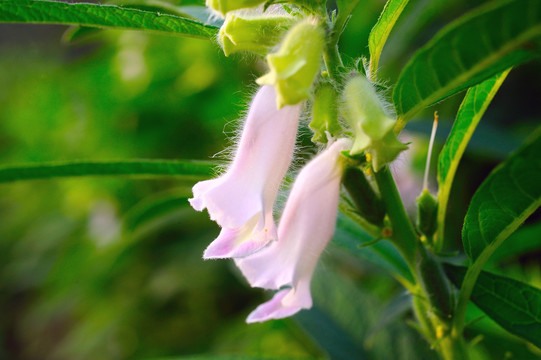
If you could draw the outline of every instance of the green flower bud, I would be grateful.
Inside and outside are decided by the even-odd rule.
[[[355,139],[350,154],[354,155],[363,152],[369,152],[372,158],[372,164],[375,171],[379,170],[387,163],[395,159],[401,151],[407,149],[407,146],[399,142],[393,131],[396,120],[387,115],[384,108],[384,104],[377,94],[372,84],[363,75],[358,75],[348,81],[345,87],[343,95],[343,107],[342,111],[344,116],[352,127],[355,134]]]
[[[257,79],[257,83],[261,85],[274,85],[277,92],[277,107],[280,108],[286,105],[293,105],[298,103],[309,97],[309,91],[313,81],[320,68],[320,60],[325,41],[325,34],[323,29],[319,25],[315,19],[309,18],[295,25],[287,34],[278,52],[267,55],[267,60],[270,69],[269,73]]]
[[[338,95],[332,85],[328,83],[324,83],[316,91],[312,112],[312,120],[309,126],[314,132],[314,136],[312,137],[312,141],[315,142],[327,143],[327,136],[326,131],[332,135],[339,133],[341,129],[337,119],[338,115],[337,99]]]
[[[225,16],[226,13],[230,11],[244,8],[248,8],[257,6],[266,2],[268,0],[206,0],[206,6],[216,11]]]
[[[274,16],[242,17],[231,13],[226,16],[225,21],[219,32],[219,41],[223,49],[226,56],[238,51],[251,51],[264,55],[280,40],[281,34],[292,25],[294,19],[289,16]]]

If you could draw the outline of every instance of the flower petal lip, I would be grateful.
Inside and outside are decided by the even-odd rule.
[[[273,319],[279,319],[291,316],[303,309],[311,308],[312,304],[308,282],[307,286],[302,286],[295,289],[283,289],[276,293],[272,299],[260,305],[252,312],[251,312],[246,320],[247,323],[262,322]]]
[[[276,239],[276,230],[272,215],[274,204],[279,188],[292,160],[300,112],[303,105],[286,106],[281,109],[276,109],[276,93],[273,86],[262,86],[252,101],[233,160],[225,173],[218,178],[197,183],[193,188],[194,197],[189,200],[194,209],[201,211],[206,207],[212,220],[216,221],[223,229],[221,234],[205,253],[205,258],[239,257],[248,255],[262,248],[270,241]]]
[[[203,259],[218,259],[242,257],[255,252],[259,250],[269,242],[277,238],[277,233],[271,213],[266,215],[264,221],[257,215],[242,227],[237,229],[223,228],[218,237],[208,246],[203,255]]]
[[[339,162],[340,151],[348,149],[351,143],[348,139],[340,139],[308,163],[300,172],[293,186],[282,215],[278,230],[278,241],[272,243],[258,252],[245,258],[235,259],[237,265],[252,287],[259,287],[276,290],[286,286],[291,288],[288,297],[281,297],[282,290],[269,302],[264,304],[253,313],[247,321],[265,321],[265,319],[277,318],[285,313],[292,314],[303,308],[309,308],[312,304],[309,287],[310,281],[320,256],[334,233],[340,188],[342,168]]]

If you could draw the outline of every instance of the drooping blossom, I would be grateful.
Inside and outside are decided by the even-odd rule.
[[[205,251],[204,258],[223,258],[247,256],[264,247],[268,242],[276,239],[277,235],[272,213],[275,200],[281,183],[292,160],[301,105],[286,106],[278,110],[276,106],[276,93],[273,86],[262,86],[251,103],[234,159],[224,174],[218,178],[197,183],[193,188],[193,198],[189,200],[194,209],[201,211],[206,207],[212,220],[216,221],[222,228],[218,238],[213,241]]]
[[[350,147],[350,140],[340,139],[334,143],[308,163],[300,172],[294,183],[282,215],[278,229],[278,240],[258,252],[247,257],[235,260],[237,265],[252,287],[278,290],[284,287],[288,287],[277,292],[272,299],[256,308],[247,318],[247,322],[258,322],[290,316],[303,309],[312,307],[312,300],[310,292],[310,282],[319,258],[334,233],[339,196],[342,167],[339,161],[340,152]]]

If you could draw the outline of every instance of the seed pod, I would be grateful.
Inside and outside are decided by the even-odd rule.
[[[421,194],[417,199],[418,208],[418,212],[417,223],[418,229],[422,234],[426,236],[427,240],[431,243],[434,235],[437,229],[437,214],[438,204],[437,199],[433,197],[427,189],[424,189]]]
[[[354,203],[361,217],[362,217],[371,223],[382,227],[385,214],[384,204],[373,188],[367,180],[363,172],[357,167],[347,167],[343,176],[343,184]]]
[[[432,309],[441,320],[448,321],[452,316],[454,307],[451,289],[448,279],[444,274],[440,263],[432,255],[427,252],[425,247],[421,244],[419,244],[417,254],[416,270],[419,275],[419,284],[424,291],[427,297],[427,299]]]

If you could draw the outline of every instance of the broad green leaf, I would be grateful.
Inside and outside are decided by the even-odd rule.
[[[524,283],[506,277],[500,276],[486,272],[481,272],[471,295],[471,300],[492,319],[506,330],[527,340],[541,348],[541,290]],[[468,268],[445,264],[445,271],[453,283],[459,288]]]
[[[481,185],[474,195],[468,209],[465,219],[462,233],[464,249],[473,262],[482,256],[484,262],[490,256],[499,245],[525,221],[527,217],[535,211],[541,203],[541,134],[541,128],[539,128],[516,153],[512,154],[506,161],[495,169]]]
[[[409,0],[388,0],[377,22],[370,32],[369,39],[370,65],[370,73],[373,77],[378,68],[379,60],[382,50],[391,31],[406,5],[408,4]]]
[[[524,226],[520,228],[510,236],[508,240],[503,243],[493,254],[490,259],[490,263],[499,263],[504,261],[507,262],[510,260],[515,259],[520,255],[541,250],[541,240],[540,236],[541,232],[541,222]]]
[[[174,177],[178,179],[190,181],[196,181],[206,179],[212,177],[215,165],[207,162],[187,161],[151,160],[129,160],[125,161],[86,161],[46,163],[16,166],[8,166],[0,167],[0,183],[12,182],[26,180],[45,179],[63,177],[94,176],[121,176],[166,177]]]
[[[0,22],[9,23],[27,23],[73,25],[111,29],[143,30],[165,34],[176,35],[199,38],[213,38],[217,32],[217,27],[203,24],[193,20],[171,15],[151,12],[115,6],[80,3],[71,4],[62,2],[19,0],[17,1],[0,1]]]
[[[302,311],[295,316],[295,319],[303,330],[313,338],[314,342],[326,350],[330,358],[339,360],[356,359],[367,359],[362,348],[357,345],[355,341],[347,334],[326,314],[316,306],[307,311]]]
[[[384,268],[408,281],[413,282],[413,278],[406,263],[393,245],[388,240],[382,240],[374,244],[362,247],[363,243],[368,243],[375,239],[367,233],[363,231],[360,226],[356,224],[352,218],[354,215],[349,213],[345,215],[339,211],[335,233],[331,243],[347,251],[354,256],[364,261],[368,261]]]
[[[539,56],[541,52],[541,0],[505,0],[490,3],[471,12],[444,28],[428,43],[417,52],[406,66],[400,76],[393,94],[393,99],[399,115],[399,123],[396,127],[400,128],[418,111],[447,97],[476,84],[508,68],[525,62]]]
[[[469,89],[458,111],[457,116],[452,129],[446,142],[440,153],[438,160],[438,184],[439,188],[438,199],[439,204],[437,217],[439,234],[438,239],[439,243],[437,247],[441,247],[444,234],[444,227],[447,205],[454,177],[460,161],[465,150],[478,124],[496,93],[505,79],[509,71],[509,69],[491,78],[476,86]]]

